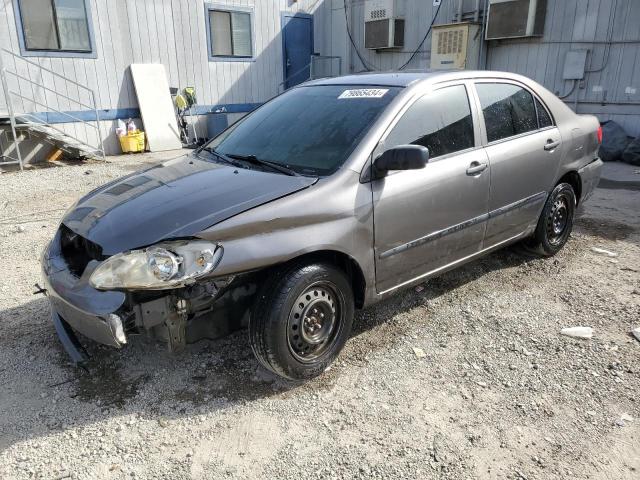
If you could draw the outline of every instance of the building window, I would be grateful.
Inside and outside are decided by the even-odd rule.
[[[252,12],[249,10],[238,10],[240,9],[229,10],[209,5],[206,10],[208,29],[209,52],[212,59],[251,59],[253,55],[252,24]]]
[[[87,0],[17,0],[19,25],[22,35],[21,42],[23,49],[23,53],[61,53],[92,54],[92,39]]]

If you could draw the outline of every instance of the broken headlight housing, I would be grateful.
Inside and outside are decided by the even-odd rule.
[[[156,290],[169,289],[188,285],[194,283],[198,279],[208,274],[216,268],[223,256],[223,247],[204,240],[185,241],[164,242],[144,249],[129,251],[112,256],[99,265],[91,275],[90,282],[94,288],[102,290],[132,289],[143,290]]]

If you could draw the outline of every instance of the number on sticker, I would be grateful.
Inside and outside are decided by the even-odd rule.
[[[350,90],[346,90],[340,94],[339,99],[364,98],[380,98],[384,96],[388,91],[388,89],[352,89]]]

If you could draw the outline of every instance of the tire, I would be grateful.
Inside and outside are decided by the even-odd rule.
[[[354,298],[350,280],[347,275],[336,267],[325,263],[302,264],[298,263],[275,272],[264,285],[254,305],[249,324],[250,343],[255,356],[262,365],[276,374],[292,380],[303,380],[312,378],[324,372],[339,354],[350,334],[354,315]]]
[[[536,229],[533,235],[526,244],[529,249],[535,253],[544,256],[552,256],[559,252],[566,243],[571,233],[573,225],[576,207],[576,197],[572,186],[567,183],[560,183],[554,189],[548,197],[539,219]]]

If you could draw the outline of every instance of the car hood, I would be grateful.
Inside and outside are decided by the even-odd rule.
[[[73,231],[101,247],[103,255],[111,255],[124,251],[149,245],[167,239],[193,236],[205,229],[237,214],[308,187],[316,182],[317,178],[294,176],[235,167],[210,161],[192,154],[173,160],[167,161],[109,183],[93,191],[81,199],[63,218],[63,223]]]

